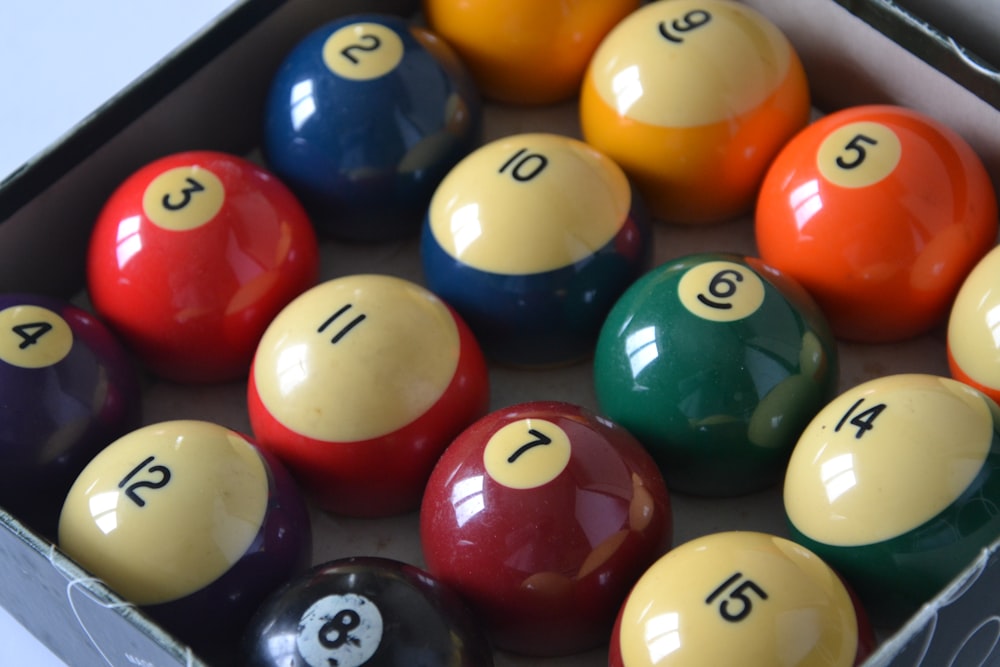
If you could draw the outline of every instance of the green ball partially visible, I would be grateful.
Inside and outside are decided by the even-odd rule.
[[[700,253],[671,260],[644,275],[626,291],[611,310],[601,330],[595,353],[594,370],[596,394],[601,412],[630,430],[653,455],[672,491],[706,496],[735,496],[767,488],[781,479],[792,449],[809,420],[836,394],[839,368],[836,343],[824,317],[809,295],[793,280],[757,259],[726,253]]]

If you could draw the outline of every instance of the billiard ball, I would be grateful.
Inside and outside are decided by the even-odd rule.
[[[752,531],[733,531],[709,534],[682,544],[659,559],[642,575],[623,604],[614,627],[609,654],[609,667],[667,667],[677,665],[743,665],[750,667],[781,665],[844,667],[861,664],[874,648],[874,635],[866,613],[839,576],[824,561],[804,547],[782,537]]]
[[[318,244],[310,220],[292,192],[269,172],[244,158],[214,151],[179,152],[153,161],[129,176],[107,200],[92,231],[87,258],[87,290],[96,313],[119,334],[150,372],[174,382],[213,383],[245,379],[258,340],[268,323],[286,303],[316,282],[318,273]]]
[[[420,537],[427,570],[459,592],[468,602],[497,648],[528,655],[568,655],[606,642],[617,610],[634,581],[669,545],[673,530],[668,490],[651,457],[625,429],[581,407],[563,402],[541,401],[513,405],[490,413],[462,432],[444,452],[429,479],[420,511]]]
[[[487,356],[498,363],[522,366],[558,365],[577,361],[590,355],[603,319],[619,295],[649,266],[653,240],[644,207],[633,194],[627,177],[613,161],[577,139],[551,133],[514,134],[491,142],[466,157],[445,178],[435,192],[425,220],[420,250],[426,285],[459,312],[477,336]]]
[[[947,359],[951,376],[983,392],[995,401],[1000,401],[1000,340],[996,336],[998,306],[1000,302],[1000,245],[989,251],[976,265],[963,281],[950,310],[947,329]]]
[[[965,276],[995,243],[998,223],[996,195],[985,168],[973,149],[955,132],[925,114],[897,106],[875,105],[847,108],[820,119],[792,139],[773,162],[762,185],[756,212],[755,233],[761,259],[797,279],[817,299],[838,338],[863,342],[894,342],[924,333],[943,320]]]
[[[323,236],[356,241],[387,241],[416,236],[432,192],[446,172],[479,142],[481,109],[479,94],[460,59],[444,39],[399,17],[377,14],[352,14],[316,29],[299,42],[287,56],[272,80],[265,104],[262,150],[267,164],[300,196]]]
[[[255,610],[272,591],[307,568],[311,554],[311,526],[305,503],[289,474],[273,456],[261,450],[246,436],[220,425],[204,421],[176,420],[147,425],[128,433],[104,449],[81,472],[66,497],[59,523],[59,546],[67,555],[129,602],[139,606],[157,622],[196,649],[211,653],[236,641]]]
[[[500,102],[527,105],[544,105],[566,100],[576,95],[589,60],[601,40],[620,20],[639,7],[641,0],[572,0],[560,2],[477,0],[423,0],[423,14],[430,28],[451,44],[467,64],[484,96]]]
[[[441,451],[466,426],[487,412],[489,401],[489,375],[482,352],[469,329],[447,304],[423,287],[407,280],[387,275],[363,274],[344,276],[321,283],[294,300],[274,319],[262,338],[253,363],[247,392],[250,423],[259,442],[283,460],[318,506],[331,513],[361,517],[385,516],[416,510],[428,476]]]
[[[794,281],[755,258],[726,253],[698,253],[671,259],[639,279],[615,304],[601,330],[594,359],[594,383],[601,412],[631,431],[651,451],[672,490],[707,496],[731,496],[761,490],[778,482],[802,428],[835,394],[839,377],[838,349],[823,316],[807,293]]]
[[[415,566],[388,558],[374,557],[350,557],[322,563],[277,590],[262,604],[245,631],[240,650],[240,664],[247,667],[326,666],[411,667],[421,665],[440,667],[493,667],[493,657],[486,637],[470,615],[466,604],[455,592],[427,572]]]
[[[953,379],[924,374],[899,374],[877,378],[848,389],[822,409],[804,431],[790,459],[784,486],[784,504],[793,538],[820,556],[849,580],[878,624],[891,625],[911,615],[945,586],[1000,534],[1000,515],[995,511],[1000,498],[1000,444],[997,405],[982,393]]]
[[[140,420],[139,381],[133,362],[120,342],[102,322],[90,312],[63,300],[39,294],[0,294],[0,505],[39,532],[54,539],[62,501],[75,479],[90,459],[117,438],[138,426]]]
[[[767,18],[743,4],[726,0],[676,0],[648,3],[621,21],[602,41],[589,64],[580,92],[579,111],[583,138],[615,160],[634,179],[656,218],[679,223],[707,223],[733,218],[750,211],[768,165],[784,143],[807,124],[810,113],[808,84],[801,62],[789,41]]]

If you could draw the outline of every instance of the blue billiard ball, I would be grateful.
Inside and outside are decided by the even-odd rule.
[[[481,109],[480,97],[463,64],[448,44],[432,33],[395,16],[382,14],[357,14],[326,24],[306,36],[285,58],[273,80],[266,100],[262,151],[270,168],[297,193],[311,214],[319,231],[329,237],[361,241],[386,241],[417,235],[432,193],[445,174],[479,142]]]
[[[421,255],[426,285],[455,308],[471,327],[487,356],[496,362],[516,366],[560,365],[579,361],[591,354],[603,319],[621,293],[650,266],[652,248],[650,221],[623,171],[606,156],[578,140],[557,134],[532,133],[509,136],[492,142],[471,153],[448,174],[437,189],[427,212],[421,242]]]

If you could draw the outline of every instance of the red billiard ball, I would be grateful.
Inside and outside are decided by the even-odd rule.
[[[107,201],[93,229],[87,261],[88,292],[96,312],[117,331],[151,372],[177,382],[221,382],[245,378],[260,335],[277,312],[289,301],[316,282],[318,271],[318,246],[310,220],[293,194],[269,172],[243,158],[218,152],[200,151],[174,154],[149,163],[125,180]]]
[[[428,482],[420,512],[420,534],[427,570],[457,590],[470,604],[498,648],[530,655],[568,655],[606,642],[617,611],[634,581],[669,545],[673,530],[668,490],[652,458],[625,429],[578,406],[557,402],[536,402],[516,405],[492,412],[463,431],[442,455]]]
[[[756,213],[756,239],[761,259],[799,281],[818,301],[838,338],[866,342],[892,342],[926,332],[943,320],[965,276],[995,243],[998,228],[996,196],[988,174],[973,148],[951,129],[919,112],[896,106],[872,105],[844,109],[818,120],[791,140],[775,159],[761,187]]]
[[[32,294],[0,294],[0,505],[39,532],[54,537],[62,501],[80,471],[101,449],[140,424],[139,380],[131,359],[111,331],[93,314],[60,299]]]
[[[559,2],[540,2],[536,0],[423,0],[423,13],[430,27],[453,46],[468,65],[485,97],[508,103],[538,105],[554,103],[576,95],[589,60],[603,37],[622,19],[640,6],[640,0],[563,0]]]
[[[949,315],[947,331],[947,357],[951,376],[982,391],[995,401],[1000,402],[1000,337],[996,336],[1000,301],[1000,245],[987,252],[964,280],[954,301]]]
[[[378,557],[353,557],[331,561],[318,565],[273,593],[259,609],[244,633],[239,664],[246,667],[327,666],[347,666],[411,667],[422,665],[441,667],[493,667],[493,657],[484,633],[471,616],[465,603],[455,592],[424,570],[404,562]]]
[[[410,281],[386,275],[351,275],[324,282],[299,296],[276,317],[262,337],[253,362],[248,389],[249,417],[258,441],[281,457],[320,507],[336,514],[375,517],[415,510],[434,463],[451,440],[470,423],[487,412],[489,400],[489,378],[485,361],[473,334],[451,308],[427,289]]]
[[[617,162],[632,177],[656,218],[681,223],[707,223],[736,217],[751,210],[760,183],[769,164],[784,143],[809,122],[810,106],[808,86],[802,63],[789,41],[769,19],[743,4],[726,0],[673,0],[669,2],[650,2],[628,16],[608,33],[591,59],[580,94],[580,119],[583,138]]]
[[[213,653],[230,648],[258,606],[274,590],[306,569],[311,557],[311,526],[304,500],[290,475],[273,456],[255,446],[252,440],[223,426],[203,421],[180,420],[152,424],[130,432],[104,449],[82,470],[65,499],[59,525],[59,547],[76,562],[195,649]]]
[[[748,667],[770,667],[774,665],[821,665],[844,667],[861,664],[874,649],[875,639],[866,612],[836,572],[811,551],[787,539],[758,532],[734,531],[707,535],[678,546],[654,563],[641,577],[622,606],[614,627],[609,655],[609,667],[661,667],[697,665],[744,665]]]

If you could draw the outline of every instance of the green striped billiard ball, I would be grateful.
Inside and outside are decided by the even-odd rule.
[[[844,392],[820,411],[804,431],[789,461],[783,497],[792,537],[841,572],[854,587],[877,623],[896,624],[912,614],[964,569],[980,551],[1000,535],[1000,440],[998,436],[999,407],[983,393],[953,379],[923,374],[897,374],[868,381]]]
[[[800,433],[816,412],[835,395],[838,377],[837,347],[824,318],[809,296],[794,281],[756,259],[727,253],[701,253],[670,260],[642,277],[626,291],[611,310],[601,330],[595,354],[595,385],[600,411],[629,430],[649,449],[673,491],[708,496],[732,496],[760,490],[778,482]]]

